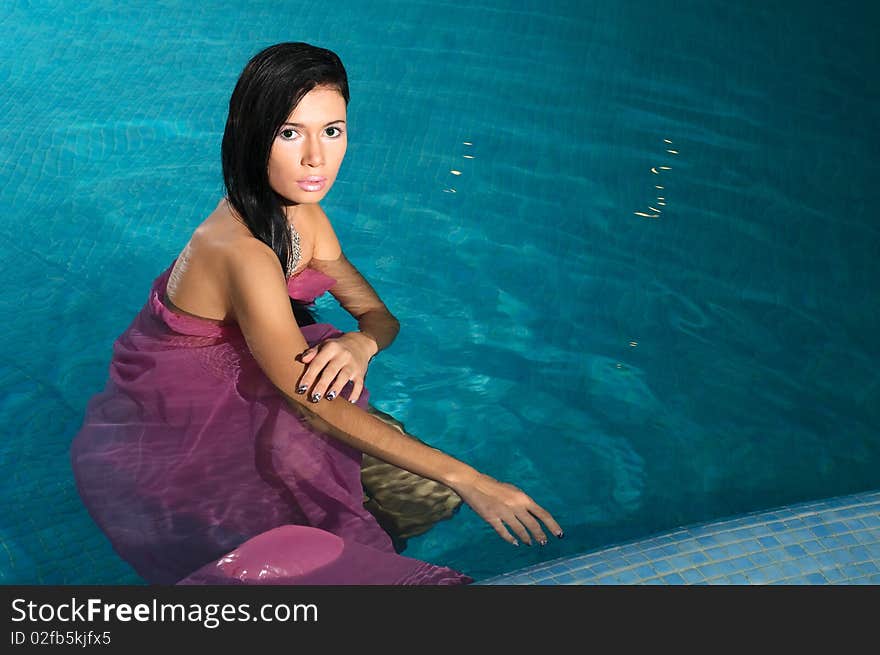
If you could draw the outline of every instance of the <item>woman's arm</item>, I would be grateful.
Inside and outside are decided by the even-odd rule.
[[[265,374],[293,408],[319,429],[361,451],[422,476],[450,486],[507,541],[516,544],[516,539],[508,532],[507,527],[528,543],[532,542],[529,532],[541,543],[547,542],[535,516],[558,536],[562,532],[552,516],[516,487],[502,483],[480,473],[472,467],[436,449],[405,435],[351,403],[307,402],[306,397],[294,393],[306,367],[296,357],[306,349],[307,344],[290,311],[284,276],[276,255],[263,243],[255,241],[225,254],[230,301],[236,319],[251,352]]]
[[[303,353],[302,360],[307,366],[301,385],[313,389],[312,393],[331,401],[351,379],[354,387],[349,400],[356,402],[362,392],[369,363],[379,351],[388,347],[399,333],[400,325],[373,288],[343,253],[338,239],[328,218],[319,205],[311,205],[309,209],[315,236],[315,247],[309,266],[337,280],[329,291],[337,300],[358,322],[358,330],[328,339]]]
[[[314,205],[310,207],[315,235],[315,247],[309,266],[335,279],[337,283],[329,290],[344,309],[357,320],[360,332],[375,342],[376,352],[387,348],[397,336],[401,325],[388,309],[374,289],[346,257],[337,236],[327,215],[319,205]]]
[[[330,260],[313,257],[310,263],[311,267],[335,279],[337,283],[329,290],[343,308],[357,320],[360,332],[375,342],[376,352],[387,348],[393,341],[399,332],[400,326],[399,322],[388,309],[375,290],[341,251],[336,259]]]

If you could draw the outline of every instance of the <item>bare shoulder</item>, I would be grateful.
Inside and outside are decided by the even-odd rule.
[[[280,277],[280,283],[284,285],[284,277],[277,257],[270,247],[252,236],[245,226],[233,221],[218,208],[202,224],[197,227],[172,268],[166,290],[166,299],[175,309],[194,316],[216,322],[227,322],[237,320],[231,302],[230,286],[234,275],[250,271],[257,279],[257,284],[264,278]]]
[[[328,260],[334,260],[338,258],[342,251],[340,243],[329,218],[323,209],[317,203],[309,206],[309,215],[310,221],[314,227],[314,244],[313,257],[317,259]]]
[[[218,259],[221,263],[225,281],[230,285],[237,280],[244,281],[268,282],[273,279],[284,285],[285,277],[276,254],[268,245],[253,237],[245,236],[226,242],[218,252]]]
[[[214,261],[214,269],[220,282],[228,286],[232,275],[247,272],[250,268],[256,276],[279,276],[283,281],[284,275],[277,257],[271,247],[255,237],[241,221],[234,218],[222,202],[216,211],[195,232],[205,253],[211,254],[207,259]]]

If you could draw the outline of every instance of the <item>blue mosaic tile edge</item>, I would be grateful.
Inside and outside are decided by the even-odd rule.
[[[616,584],[734,584],[880,584],[880,490],[778,508],[681,528],[639,540],[606,547],[599,550],[554,560],[477,582],[481,585]]]

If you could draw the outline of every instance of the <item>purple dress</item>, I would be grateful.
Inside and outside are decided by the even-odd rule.
[[[312,427],[296,413],[260,369],[236,323],[223,324],[171,311],[162,301],[174,261],[152,284],[147,302],[114,345],[106,388],[89,400],[82,427],[71,444],[71,460],[79,494],[93,519],[108,537],[114,549],[150,584],[466,584],[473,580],[459,572],[396,554],[389,536],[363,506],[360,452]],[[336,280],[308,267],[287,281],[291,298],[309,302],[331,288]],[[343,333],[328,323],[300,327],[309,346]],[[356,404],[366,410],[370,394],[364,389]],[[354,384],[349,382],[340,395],[348,399]]]

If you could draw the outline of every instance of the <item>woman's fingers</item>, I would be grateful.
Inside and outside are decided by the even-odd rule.
[[[326,398],[331,401],[337,396],[348,381],[350,376],[346,373],[346,369],[335,366],[331,361],[324,369],[310,394],[310,399],[318,398],[316,399]]]
[[[519,538],[520,540],[528,545],[532,545],[532,539],[525,527],[515,514],[505,519],[508,528],[512,530]]]
[[[350,394],[349,399],[350,403],[355,403],[359,399],[363,389],[363,378],[357,377],[351,381],[353,381],[353,388]],[[343,387],[347,382],[347,381],[342,384]]]
[[[347,381],[347,377],[337,389],[332,387],[337,377],[346,377],[339,374],[345,365],[338,353],[328,344],[321,348],[313,347],[300,359],[306,363],[306,368],[297,388],[297,393],[301,394],[308,391],[308,398],[313,402],[317,402],[324,397],[333,400],[328,394],[335,391],[332,395],[334,399],[340,392],[342,387]]]
[[[517,514],[517,518],[529,531],[536,542],[542,546],[546,545],[547,541],[547,538],[539,524],[531,514],[527,511],[524,511]]]
[[[462,496],[496,531],[505,541],[517,545],[517,541],[511,537],[511,531],[522,541],[530,545],[535,541],[543,547],[548,541],[545,531],[545,527],[558,537],[562,537],[562,529],[549,513],[526,494],[513,485],[499,482],[482,474],[470,487],[466,486],[458,490]]]
[[[550,513],[533,501],[531,501],[531,505],[528,509],[530,513],[537,517],[556,537],[561,538],[563,537],[563,530],[555,520]]]
[[[513,545],[518,546],[519,544],[517,540],[507,529],[507,527],[502,519],[499,517],[492,521],[489,522],[502,539]]]
[[[306,350],[298,358],[306,367],[296,389],[297,394],[307,394],[310,401],[317,402],[322,398],[332,400],[338,396],[349,382],[353,382],[354,386],[349,398],[352,403],[357,402],[363,390],[367,362],[362,362],[361,350],[352,351],[350,345],[343,344],[341,336],[339,340],[327,340]]]

